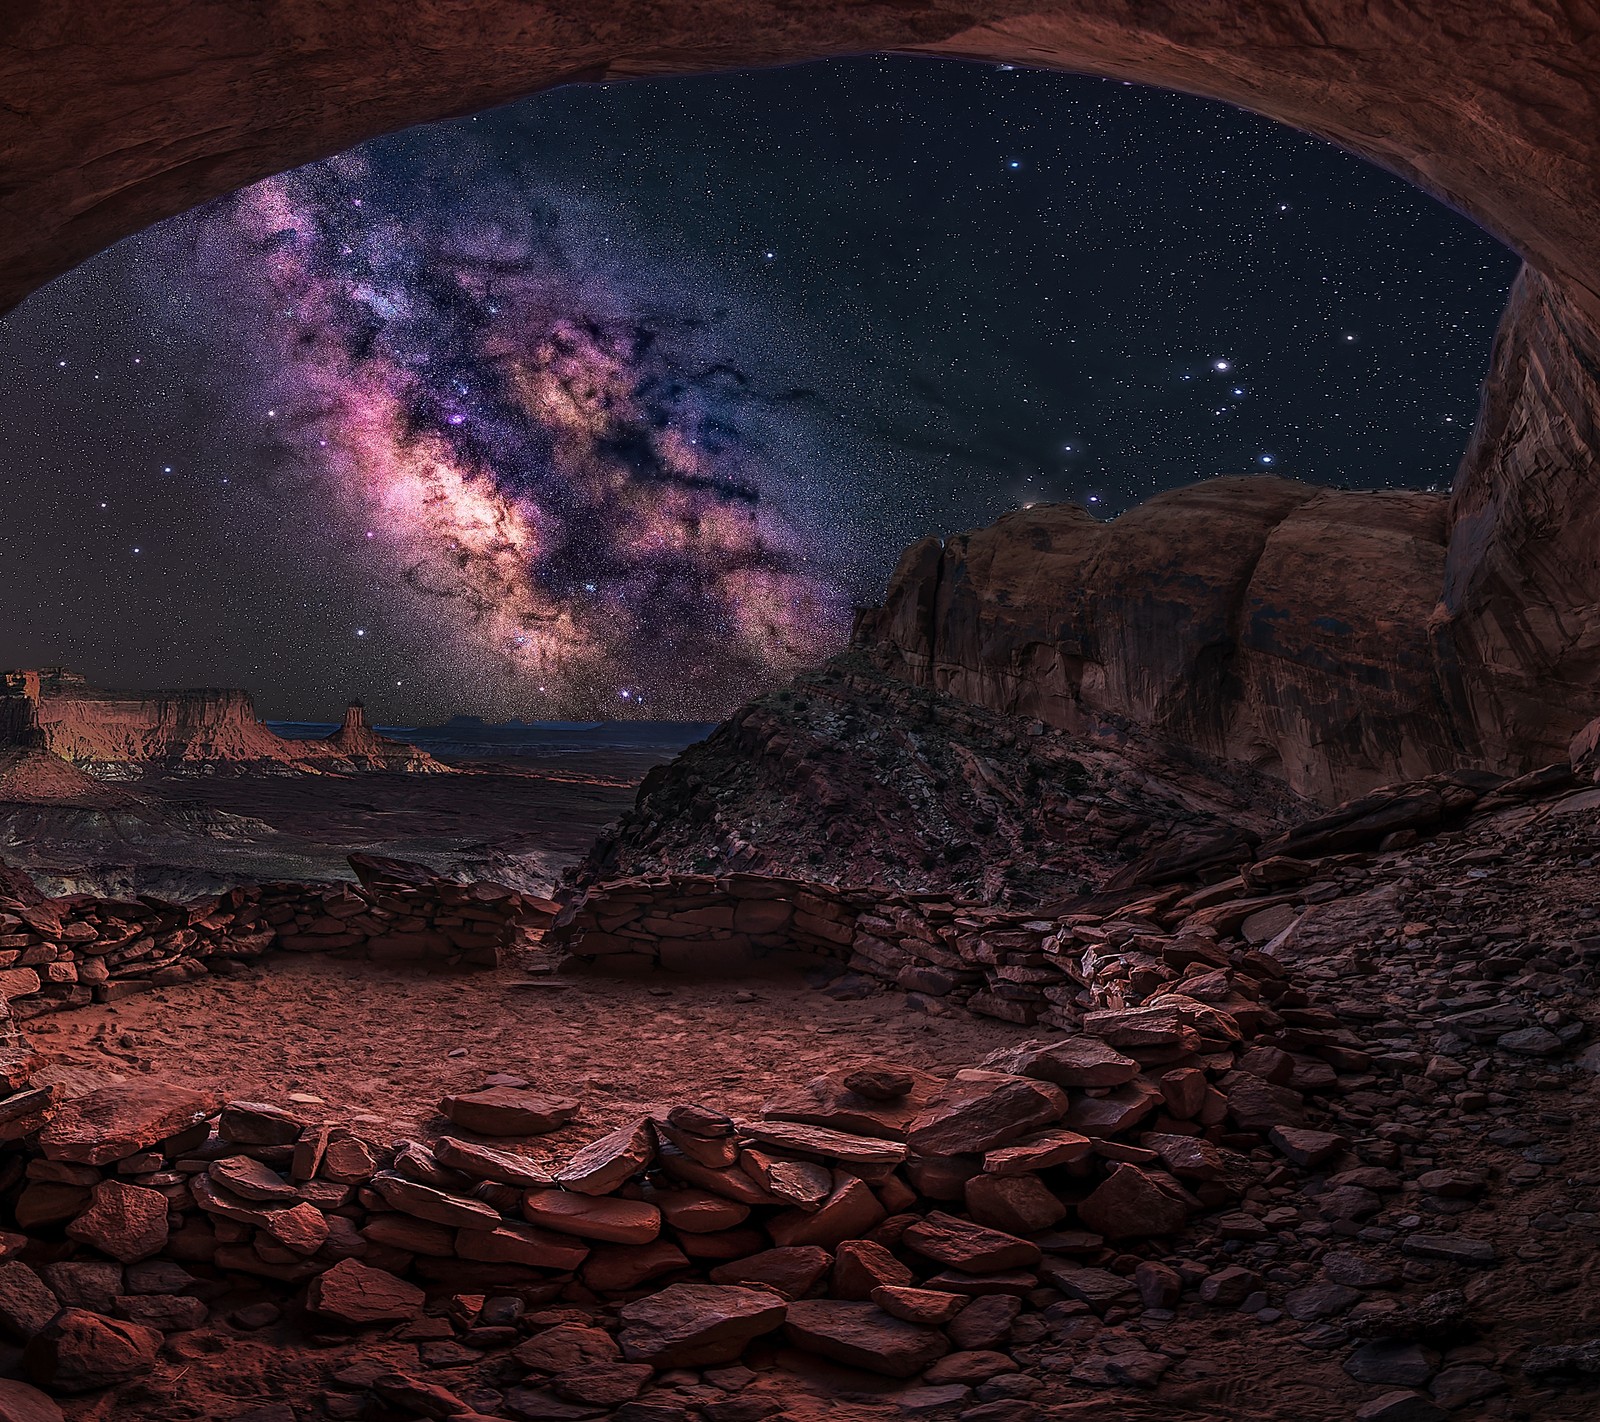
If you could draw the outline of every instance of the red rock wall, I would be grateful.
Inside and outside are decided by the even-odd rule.
[[[854,638],[887,669],[920,684],[1009,714],[1031,715],[1068,731],[1083,730],[1102,714],[1128,716],[1185,744],[1281,774],[1297,792],[1325,802],[1478,759],[1446,711],[1429,620],[1443,576],[1446,500],[1431,494],[1343,494],[1270,477],[1220,479],[1158,497],[1105,525],[1075,506],[1038,506],[1009,514],[987,529],[918,544],[902,558],[882,606],[859,616]]]
[[[137,694],[97,692],[88,688],[63,696],[44,695],[38,704],[38,718],[48,749],[77,764],[150,764],[214,762],[269,762],[293,764],[295,751],[258,721],[250,694],[242,690],[204,689]]]

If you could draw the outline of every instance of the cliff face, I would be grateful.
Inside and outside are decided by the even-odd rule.
[[[1519,280],[1496,340],[1475,435],[1455,482],[1450,504],[1448,557],[1433,629],[1442,660],[1453,667],[1452,700],[1457,718],[1476,732],[1481,753],[1490,763],[1549,762],[1563,757],[1570,738],[1600,712],[1600,337],[1554,285],[1530,269]]]
[[[417,748],[376,735],[360,716],[323,742],[294,742],[281,739],[258,720],[250,693],[240,689],[125,691],[93,687],[77,673],[57,669],[0,673],[0,746],[36,746],[101,778],[118,778],[145,767],[172,771],[282,773],[377,770],[442,771],[448,769]]]
[[[884,668],[913,682],[1004,713],[1034,716],[1064,731],[1087,731],[1105,716],[1123,716],[1195,749],[1270,771],[1310,798],[1332,801],[1388,781],[1422,776],[1463,762],[1464,749],[1443,704],[1428,623],[1443,573],[1446,500],[1434,494],[1346,494],[1265,477],[1220,479],[1160,496],[1105,525],[1075,506],[1038,506],[1007,515],[989,529],[916,544],[900,561],[883,606],[860,614],[854,641]]]
[[[38,704],[38,718],[47,748],[68,761],[88,766],[161,765],[170,767],[252,763],[292,767],[297,759],[296,752],[257,720],[251,698],[246,691],[226,689],[124,693],[78,687],[56,696],[47,691]]]

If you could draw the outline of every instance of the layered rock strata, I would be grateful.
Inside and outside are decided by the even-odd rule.
[[[420,749],[377,735],[367,724],[360,702],[352,703],[341,729],[322,741],[290,741],[279,737],[257,718],[249,691],[209,688],[167,691],[126,691],[93,687],[78,673],[57,669],[0,672],[0,749],[43,749],[100,779],[127,778],[145,768],[192,774],[387,771],[440,774],[450,770]]]

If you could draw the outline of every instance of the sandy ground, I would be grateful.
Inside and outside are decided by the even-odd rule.
[[[774,1089],[872,1055],[948,1075],[1001,1046],[1030,1036],[1026,1029],[963,1015],[935,1018],[905,1010],[903,995],[877,993],[858,1001],[838,1002],[786,969],[736,983],[671,976],[646,980],[580,976],[541,980],[515,968],[466,976],[425,976],[353,962],[276,956],[268,966],[30,1022],[29,1029],[52,1062],[42,1075],[71,1093],[148,1074],[215,1086],[225,1097],[287,1104],[291,1094],[321,1098],[294,1107],[319,1120],[364,1121],[380,1138],[412,1135],[433,1118],[444,1094],[477,1088],[488,1073],[515,1073],[540,1089],[580,1098],[585,1105],[573,1125],[542,1141],[556,1158],[631,1114],[685,1102],[700,1102],[735,1114],[754,1112]]]

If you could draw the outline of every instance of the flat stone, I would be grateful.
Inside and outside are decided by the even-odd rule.
[[[1131,1299],[1137,1290],[1134,1281],[1103,1269],[1060,1264],[1052,1261],[1046,1264],[1041,1272],[1042,1276],[1069,1298],[1082,1302],[1101,1312],[1114,1303]]]
[[[1332,1162],[1350,1148],[1348,1138],[1337,1134],[1284,1125],[1272,1127],[1268,1135],[1269,1142],[1289,1159],[1304,1168],[1314,1169]]]
[[[1071,1163],[1088,1157],[1093,1152],[1093,1143],[1089,1137],[1071,1130],[1056,1129],[986,1153],[982,1169],[987,1173],[1002,1176],[1022,1175]]]
[[[1454,1411],[1473,1403],[1483,1401],[1508,1389],[1507,1378],[1487,1367],[1473,1364],[1462,1364],[1443,1369],[1432,1379],[1429,1388],[1432,1399],[1448,1411]]]
[[[503,1222],[503,1216],[494,1207],[483,1202],[454,1195],[385,1170],[372,1177],[371,1186],[392,1207],[424,1220],[465,1230],[493,1230]]]
[[[767,1291],[726,1285],[682,1283],[623,1306],[619,1316],[623,1326],[617,1340],[626,1359],[659,1367],[698,1367],[735,1361],[751,1341],[778,1328],[784,1321],[788,1305]]]
[[[188,1088],[157,1081],[103,1088],[60,1105],[38,1137],[45,1159],[100,1166],[129,1157],[204,1120],[215,1107],[215,1096]]]
[[[649,1364],[609,1363],[571,1369],[555,1375],[551,1386],[558,1396],[568,1401],[613,1409],[638,1396],[654,1375],[654,1370]]]
[[[970,1274],[1034,1267],[1043,1258],[1039,1247],[1029,1241],[935,1210],[907,1228],[902,1237],[904,1244],[923,1256]]]
[[[770,1249],[714,1267],[709,1276],[713,1283],[758,1285],[771,1289],[788,1299],[805,1296],[827,1273],[832,1261],[827,1250],[818,1246],[794,1246]]]
[[[570,1235],[544,1230],[523,1221],[506,1219],[492,1230],[473,1229],[459,1231],[455,1240],[455,1251],[461,1258],[479,1262],[515,1264],[562,1272],[574,1271],[584,1263],[590,1252],[589,1248]]]
[[[284,1179],[264,1163],[248,1156],[240,1155],[215,1161],[207,1168],[210,1177],[243,1199],[273,1203],[294,1201],[300,1198],[298,1187]]]
[[[1019,1365],[1009,1356],[1001,1352],[990,1350],[973,1350],[949,1353],[928,1367],[924,1375],[926,1381],[933,1385],[953,1383],[980,1384],[1000,1375],[1020,1371]]]
[[[107,1178],[95,1187],[89,1208],[66,1226],[66,1235],[126,1264],[151,1257],[160,1251],[168,1240],[168,1201],[159,1191]]]
[[[982,1154],[1050,1126],[1066,1115],[1071,1103],[1065,1092],[1054,1084],[1020,1076],[984,1071],[961,1072],[948,1086],[945,1098],[918,1115],[910,1126],[907,1139],[912,1150],[926,1156]]]
[[[547,1188],[553,1183],[551,1175],[543,1168],[513,1153],[445,1136],[435,1140],[432,1148],[435,1158],[440,1164],[479,1180],[485,1180],[525,1188]]]
[[[23,1353],[23,1366],[31,1381],[52,1392],[74,1394],[120,1385],[154,1370],[163,1335],[139,1324],[110,1318],[82,1309],[68,1308],[29,1341]]]
[[[1397,1340],[1382,1340],[1362,1344],[1343,1362],[1344,1371],[1356,1380],[1367,1383],[1417,1388],[1425,1386],[1435,1371],[1434,1363],[1427,1352],[1417,1343]]]
[[[791,1302],[784,1325],[786,1335],[796,1347],[851,1366],[895,1378],[912,1378],[949,1351],[949,1341],[936,1329],[905,1321],[868,1302],[816,1299]]]
[[[1500,1049],[1520,1055],[1539,1057],[1549,1057],[1559,1054],[1565,1046],[1560,1038],[1546,1028],[1534,1026],[1508,1032],[1497,1037],[1495,1044]]]
[[[905,1321],[927,1326],[940,1326],[955,1318],[969,1303],[960,1295],[943,1291],[892,1285],[883,1285],[873,1289],[869,1299],[886,1312]]]
[[[1302,1322],[1310,1322],[1338,1316],[1346,1312],[1363,1298],[1361,1292],[1356,1288],[1332,1282],[1310,1283],[1289,1291],[1284,1298],[1284,1311],[1292,1319]]]
[[[983,1060],[984,1069],[1041,1079],[1064,1087],[1114,1087],[1132,1080],[1140,1071],[1139,1062],[1119,1052],[1098,1037],[1075,1035],[1056,1041],[1032,1041],[997,1050]]]
[[[412,1319],[421,1312],[425,1297],[422,1290],[386,1271],[368,1266],[355,1259],[345,1259],[312,1280],[307,1292],[306,1305],[313,1312],[340,1323],[355,1326]]]
[[[607,1197],[594,1197],[550,1189],[525,1192],[522,1202],[524,1219],[535,1225],[579,1237],[624,1244],[648,1244],[658,1236],[661,1226],[660,1211],[645,1202]]]
[[[1321,1263],[1325,1274],[1334,1283],[1361,1289],[1398,1287],[1401,1281],[1400,1272],[1392,1266],[1344,1251],[1331,1251],[1323,1256]]]
[[[1078,1206],[1078,1216],[1083,1225],[1108,1239],[1129,1239],[1176,1233],[1188,1222],[1189,1206],[1162,1187],[1149,1174],[1133,1165],[1121,1164]]]
[[[761,1114],[768,1120],[786,1120],[862,1136],[886,1139],[901,1139],[913,1118],[936,1097],[943,1083],[921,1071],[846,1067],[831,1071],[798,1086],[785,1088],[764,1103]],[[904,1082],[906,1089],[892,1096],[883,1093]],[[853,1083],[864,1085],[869,1089],[859,1091]]]
[[[1073,1131],[1097,1138],[1109,1138],[1131,1131],[1162,1103],[1163,1098],[1159,1089],[1143,1078],[1112,1089],[1101,1096],[1084,1096],[1074,1101],[1064,1123]]]
[[[596,1196],[609,1194],[643,1171],[653,1159],[655,1144],[648,1122],[642,1119],[616,1129],[577,1152],[555,1176],[555,1182],[563,1189]]]
[[[596,1364],[621,1361],[621,1352],[613,1336],[603,1329],[585,1324],[562,1323],[541,1331],[512,1351],[511,1357],[524,1367],[536,1372],[559,1373]]]
[[[1402,1242],[1402,1252],[1413,1257],[1429,1258],[1482,1267],[1492,1267],[1497,1261],[1496,1250],[1491,1242],[1459,1235],[1430,1235],[1412,1234]]]
[[[849,1165],[897,1165],[907,1157],[907,1147],[902,1143],[863,1136],[797,1122],[770,1120],[740,1126],[741,1137],[778,1149],[815,1156]]]
[[[294,1145],[305,1127],[303,1120],[284,1109],[268,1103],[237,1101],[224,1105],[218,1128],[222,1138],[237,1144],[255,1146]]]
[[[568,1123],[577,1114],[580,1104],[575,1098],[546,1095],[526,1089],[494,1086],[476,1092],[445,1097],[440,1108],[450,1121],[464,1130],[493,1137],[514,1137],[546,1134]]]
[[[1182,1009],[1170,1006],[1149,1006],[1098,1011],[1085,1014],[1081,1029],[1086,1035],[1099,1038],[1112,1046],[1135,1050],[1170,1049],[1193,1050],[1199,1046],[1200,1036]]]

